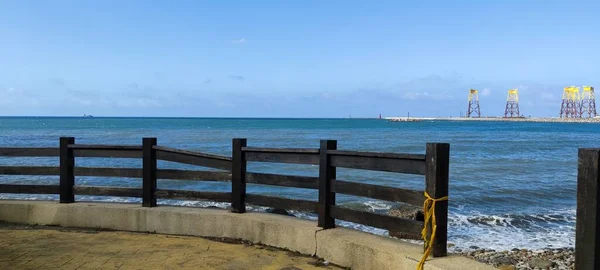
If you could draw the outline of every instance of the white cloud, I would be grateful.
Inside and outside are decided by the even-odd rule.
[[[406,92],[402,94],[402,99],[409,100],[429,99],[432,100],[448,100],[452,99],[452,96],[446,93],[432,94],[426,91],[422,92]]]
[[[22,108],[28,106],[36,106],[40,105],[40,101],[38,100],[37,95],[27,92],[20,88],[8,87],[10,88],[0,89],[0,94],[2,94],[0,100],[0,105],[8,107],[17,107]]]
[[[11,88],[7,88],[5,91],[5,92],[10,93],[20,93],[23,91],[21,90],[16,88],[10,87]]]
[[[242,44],[246,43],[246,39],[244,38],[242,38],[238,40],[233,40],[232,43],[235,44]]]
[[[485,88],[481,91],[481,95],[483,96],[487,96],[491,95],[491,89],[487,88]]]

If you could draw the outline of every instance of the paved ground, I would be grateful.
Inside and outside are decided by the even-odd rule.
[[[0,269],[276,269],[287,270],[310,269],[340,269],[331,265],[325,267],[320,260],[291,252],[258,245],[250,245],[242,243],[228,243],[195,237],[173,236],[150,234],[88,230],[84,229],[69,229],[37,226],[29,227],[18,225],[0,224]]]

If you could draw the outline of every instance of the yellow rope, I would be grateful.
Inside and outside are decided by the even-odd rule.
[[[417,270],[423,270],[424,265],[425,261],[429,256],[431,252],[433,243],[435,238],[437,226],[436,227],[435,206],[436,202],[448,200],[448,196],[443,197],[435,199],[430,196],[427,192],[424,192],[425,200],[423,208],[424,214],[424,227],[422,231],[422,238],[425,242],[426,249],[418,265],[417,266]],[[427,239],[427,225],[431,219],[432,229],[430,239]]]

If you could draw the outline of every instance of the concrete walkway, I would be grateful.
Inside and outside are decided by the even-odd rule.
[[[278,269],[285,270],[312,269],[340,269],[331,265],[323,266],[317,259],[295,253],[257,245],[249,245],[241,243],[225,243],[197,237],[173,236],[154,234],[102,231],[83,229],[67,229],[55,227],[12,225],[0,223],[0,269]]]

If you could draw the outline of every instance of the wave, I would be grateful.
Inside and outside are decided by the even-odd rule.
[[[469,215],[453,214],[449,215],[449,240],[455,244],[452,250],[469,250],[481,248],[500,250],[509,250],[515,248],[539,249],[573,247],[575,239],[575,209],[560,209],[538,214],[516,214],[494,215],[485,215],[478,213],[470,213]]]

